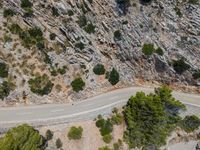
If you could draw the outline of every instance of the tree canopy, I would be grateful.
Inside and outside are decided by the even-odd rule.
[[[26,124],[24,124],[17,127],[13,128],[8,131],[4,137],[0,138],[0,150],[44,150],[45,142],[44,138],[39,134],[39,132],[32,127]]]
[[[124,115],[127,126],[127,130],[125,132],[124,137],[125,141],[129,144],[130,148],[139,147],[145,147],[152,146],[159,147],[165,143],[167,137],[172,130],[181,119],[179,116],[179,109],[185,109],[185,106],[181,103],[173,98],[171,93],[172,91],[168,87],[164,86],[163,87],[155,89],[155,94],[146,95],[142,92],[138,92],[136,95],[131,97],[128,102],[124,109]]]

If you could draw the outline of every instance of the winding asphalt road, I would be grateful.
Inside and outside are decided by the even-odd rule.
[[[136,94],[136,92],[141,91],[145,92],[147,94],[154,91],[154,88],[134,87],[119,89],[106,93],[78,102],[74,103],[64,104],[49,104],[32,106],[24,107],[12,107],[0,108],[0,128],[5,127],[14,126],[23,123],[27,123],[39,126],[40,125],[47,125],[59,123],[64,123],[74,121],[79,121],[87,119],[95,118],[99,114],[107,114],[111,112],[112,108],[117,106],[121,106],[126,103],[130,96]],[[173,96],[177,99],[182,101],[184,104],[196,107],[200,110],[200,95],[182,93],[178,92],[173,92]]]

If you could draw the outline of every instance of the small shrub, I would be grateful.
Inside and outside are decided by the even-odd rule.
[[[69,16],[73,16],[74,14],[75,13],[71,10],[69,10],[68,13]]]
[[[119,74],[115,68],[113,68],[109,75],[109,79],[108,80],[112,85],[116,85],[119,81]]]
[[[77,22],[78,24],[81,28],[87,25],[87,17],[86,19],[85,15],[82,15],[78,17],[78,21]]]
[[[56,34],[54,33],[50,33],[50,37],[49,35],[50,39],[51,40],[55,40],[56,36]]]
[[[4,9],[3,15],[5,18],[14,16],[15,14],[15,12],[11,9]]]
[[[159,55],[161,56],[165,55],[164,54],[163,50],[159,47],[158,47],[155,52]]]
[[[53,83],[49,80],[49,78],[45,73],[43,76],[39,76],[29,80],[28,82],[31,90],[32,92],[43,96],[44,95],[46,95],[50,93],[53,87]]]
[[[176,15],[179,15],[177,16],[182,17],[183,16],[180,9],[177,7],[174,8],[174,9],[176,13]]]
[[[120,40],[122,35],[121,34],[120,30],[116,30],[114,33],[114,38],[118,40]]]
[[[186,64],[184,59],[182,57],[181,59],[173,61],[173,67],[175,71],[179,74],[181,74],[190,68],[191,67],[187,64]]]
[[[53,132],[51,130],[47,130],[46,133],[46,138],[47,140],[51,140],[53,137]]]
[[[8,75],[8,70],[9,70],[7,65],[3,62],[0,62],[0,77],[2,78],[6,78]]]
[[[196,79],[200,79],[200,70],[198,70],[193,74],[193,78]]]
[[[32,7],[32,3],[28,0],[21,0],[21,6],[23,9],[30,8]]]
[[[148,56],[152,55],[154,51],[154,45],[152,44],[144,44],[142,50],[143,53]]]
[[[59,16],[58,9],[54,7],[52,7],[52,15],[58,17]]]
[[[57,149],[61,148],[62,146],[63,145],[61,140],[60,139],[59,137],[56,141],[56,145]]]
[[[109,133],[108,135],[104,135],[103,137],[103,141],[108,144],[109,143],[112,141],[112,137]]]
[[[95,28],[97,28],[91,23],[86,26],[84,28],[85,31],[90,34],[95,32]]]
[[[99,150],[112,150],[107,146],[103,147],[97,149]]]
[[[102,117],[100,120],[99,118],[96,122],[96,126],[99,128],[101,128],[105,125],[105,121]]]
[[[123,122],[123,118],[122,115],[119,114],[115,114],[117,115],[114,115],[111,117],[111,121],[113,125],[119,125]]]
[[[14,84],[10,82],[6,81],[4,81],[0,86],[0,99],[3,100],[5,99],[3,98],[6,98],[10,93],[10,91],[14,89]]]
[[[83,50],[85,47],[85,45],[81,42],[78,43],[77,44],[76,42],[75,47],[81,49],[79,50]]]
[[[68,137],[71,141],[71,139],[76,140],[77,140],[81,139],[82,135],[83,129],[81,126],[77,127],[73,126],[74,127],[71,127],[70,131],[68,133]]]
[[[200,0],[189,0],[188,2],[189,4],[198,5],[199,1]]]
[[[105,66],[101,64],[97,64],[93,69],[93,72],[97,75],[101,75],[105,74],[105,70],[106,71],[104,67]]]
[[[186,116],[181,122],[180,126],[187,132],[193,132],[195,130],[199,128],[200,124],[200,120],[197,116],[193,115],[191,116]]]
[[[114,143],[113,146],[114,150],[120,150],[122,145],[122,141],[119,139],[118,138],[118,142]]]
[[[83,78],[77,78],[71,82],[71,85],[72,87],[75,92],[78,92],[84,89],[82,88],[85,86],[85,82],[81,79]]]

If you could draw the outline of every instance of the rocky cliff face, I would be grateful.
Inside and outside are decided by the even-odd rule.
[[[93,67],[99,63],[104,64],[107,71],[110,71],[114,66],[120,75],[120,82],[114,87],[134,85],[137,78],[143,81],[156,81],[160,83],[177,85],[194,86],[198,89],[198,77],[194,79],[193,74],[197,72],[200,67],[200,9],[199,4],[192,4],[192,2],[176,0],[160,1],[153,0],[152,2],[143,4],[143,1],[132,1],[126,4],[125,1],[113,0],[32,0],[31,12],[22,8],[20,0],[3,0],[0,16],[1,35],[0,48],[1,61],[6,62],[9,66],[9,73],[16,85],[15,90],[11,92],[6,101],[8,102],[31,103],[37,103],[66,102],[69,100],[76,100],[87,96],[93,94],[112,88],[112,85],[106,80],[104,76],[96,76],[93,72]],[[17,24],[23,29],[37,27],[42,30],[44,38],[44,45],[39,47],[37,44],[28,48],[23,45],[19,37],[8,29],[13,24]],[[46,73],[54,84],[53,90],[49,95],[43,96],[39,96],[31,92],[29,87],[28,80],[37,74],[43,74]],[[73,93],[70,85],[71,81],[78,76],[82,77],[86,83],[85,89],[78,93]],[[54,68],[61,68],[66,65],[67,70],[65,74],[54,76],[48,71]],[[142,50],[144,44],[154,44],[154,52],[150,55],[146,56]],[[14,11],[15,15],[9,17],[3,17],[3,11],[8,8]],[[50,63],[45,63],[44,58],[48,57]],[[162,53],[156,52],[157,48],[161,49]],[[174,63],[178,60],[184,60],[180,63]],[[9,36],[10,40],[6,40]]]

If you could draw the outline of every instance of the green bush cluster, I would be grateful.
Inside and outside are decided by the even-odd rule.
[[[106,71],[104,67],[105,66],[101,64],[97,64],[93,69],[93,72],[97,75],[101,75],[105,74],[105,70]]]
[[[180,58],[182,59],[174,60],[173,63],[173,67],[175,71],[179,74],[182,74],[183,73],[191,67],[187,64],[185,62],[184,58]]]
[[[58,75],[58,73],[62,75],[64,75],[66,72],[67,67],[65,66],[64,66],[61,68],[56,69],[52,67],[50,71],[51,73],[51,75],[56,76]]]
[[[78,25],[82,28],[88,33],[90,34],[95,32],[95,30],[96,26],[91,23],[88,23],[88,21],[85,15],[80,15],[82,16],[79,16],[77,21]]]
[[[118,142],[114,143],[113,146],[114,150],[121,150],[122,142],[122,140],[118,139]]]
[[[198,129],[200,126],[200,118],[196,117],[198,116],[193,115],[191,116],[186,116],[180,123],[180,127],[185,130],[185,131],[189,133],[189,132],[193,132],[193,131]]]
[[[125,121],[127,125],[127,129],[124,134],[124,138],[130,147],[130,148],[139,147],[137,148],[143,147],[145,148],[151,145],[155,146],[157,148],[164,145],[167,137],[170,133],[177,125],[181,119],[179,116],[179,110],[185,110],[185,106],[180,102],[176,100],[172,97],[172,92],[168,87],[164,86],[155,90],[155,94],[152,93],[146,96],[143,92],[138,92],[136,95],[131,97],[128,102],[124,108],[124,113]]]
[[[7,65],[5,64],[7,63],[1,62],[0,63],[0,77],[2,78],[4,78],[8,77],[8,72],[9,70]]]
[[[115,113],[117,114],[112,115],[111,120],[112,124],[115,125],[120,125],[123,121],[123,116],[121,114]]]
[[[79,91],[83,90],[83,89],[85,85],[85,82],[81,79],[83,78],[78,78],[74,79],[71,83],[71,85],[73,89],[75,92],[79,92]]]
[[[16,34],[18,34],[19,37],[22,41],[23,46],[29,48],[33,45],[37,45],[39,43],[43,43],[44,38],[43,37],[43,33],[40,28],[36,27],[32,28],[29,29],[24,31],[25,30],[22,30],[20,26],[17,24],[13,24],[9,27],[9,31],[10,29],[11,33]]]
[[[112,120],[108,118],[107,120],[106,120],[101,117],[100,116],[96,122],[96,126],[98,127],[101,134],[103,138],[103,141],[106,143],[110,143],[112,139],[111,132],[112,134],[113,129],[113,125],[111,121]]]
[[[74,139],[72,140],[77,140],[81,139],[82,135],[83,129],[80,125],[79,127],[72,126],[69,131],[68,133],[68,137],[70,140]]]
[[[5,18],[14,16],[16,14],[12,9],[8,8],[9,9],[4,9],[3,15]]]
[[[0,139],[0,150],[44,150],[45,145],[45,141],[44,137],[41,136],[37,130],[36,130],[32,127],[26,124],[24,124],[17,127],[11,129],[1,138]]]
[[[44,95],[46,95],[50,93],[52,89],[54,84],[50,81],[48,76],[45,73],[44,75],[35,77],[36,78],[33,78],[28,81],[29,85],[30,88],[32,92],[43,96]]]

